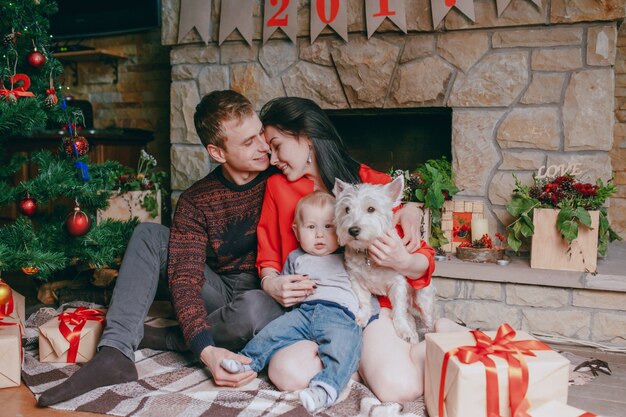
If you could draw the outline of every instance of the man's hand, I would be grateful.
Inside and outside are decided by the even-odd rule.
[[[411,253],[418,249],[421,245],[422,236],[421,235],[421,225],[423,216],[423,212],[416,203],[411,202],[406,204],[394,214],[394,224],[400,224],[404,234],[402,241],[408,252]]]
[[[207,346],[201,353],[200,358],[212,374],[215,384],[219,386],[232,387],[239,387],[247,384],[256,378],[257,373],[251,371],[233,374],[228,372],[220,366],[223,359],[233,359],[247,365],[253,361],[246,356],[238,355],[226,349],[220,348],[213,346]]]
[[[263,290],[284,307],[290,307],[296,304],[303,302],[307,297],[315,292],[316,286],[315,282],[311,280],[305,275],[280,275],[268,277],[263,281]]]

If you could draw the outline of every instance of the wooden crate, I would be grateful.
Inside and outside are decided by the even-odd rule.
[[[568,244],[567,240],[563,239],[556,227],[558,209],[535,209],[533,214],[534,232],[531,245],[531,256],[530,263],[532,268],[565,270],[595,272],[597,265],[597,250],[599,215],[599,211],[589,211],[592,222],[592,229],[580,225],[577,239]]]
[[[161,191],[157,192],[158,215],[154,217],[141,206],[141,203],[147,194],[153,191],[129,191],[121,194],[112,196],[109,200],[109,207],[105,210],[98,210],[97,215],[97,221],[98,225],[104,219],[128,220],[136,216],[140,222],[148,222],[161,223]]]

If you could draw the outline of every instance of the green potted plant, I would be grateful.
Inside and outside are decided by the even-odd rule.
[[[439,248],[448,242],[441,227],[442,211],[445,201],[451,199],[459,190],[455,185],[453,180],[451,164],[445,157],[438,159],[430,160],[420,165],[412,172],[405,170],[395,170],[391,169],[389,172],[393,179],[399,176],[404,176],[405,182],[403,201],[408,202],[415,202],[423,204],[424,209],[429,212],[430,218],[429,217],[430,236],[428,236],[428,243],[434,248]]]
[[[566,248],[566,254],[569,259],[580,250],[572,248],[572,243],[576,241],[580,234],[589,231],[597,232],[597,242],[592,242],[599,255],[604,256],[610,241],[623,239],[610,228],[606,210],[603,206],[607,199],[617,191],[611,180],[605,184],[600,178],[593,184],[580,181],[573,175],[567,173],[555,177],[539,178],[535,175],[533,185],[523,185],[515,175],[516,188],[513,192],[512,199],[506,206],[507,211],[517,219],[507,226],[508,232],[507,244],[515,251],[519,251],[523,241],[527,241],[537,233],[536,226],[538,215],[544,217],[550,215],[555,218],[553,223],[558,236],[563,242]],[[583,263],[588,263],[592,261],[587,254],[586,261],[583,253]],[[592,228],[593,221],[597,217],[597,228]],[[539,245],[539,239],[533,239],[533,245]],[[549,223],[545,229],[553,229]],[[555,212],[549,214],[550,209]],[[595,258],[592,263],[595,267]]]

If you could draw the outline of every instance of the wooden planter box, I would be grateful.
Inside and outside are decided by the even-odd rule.
[[[570,244],[562,238],[556,227],[558,209],[534,209],[533,217],[534,233],[532,237],[530,262],[531,268],[550,269],[595,272],[597,265],[597,250],[599,215],[599,211],[590,211],[592,229],[579,225],[578,237]]]
[[[505,250],[503,249],[472,248],[472,247],[456,247],[457,258],[461,260],[479,263],[496,263],[498,259],[503,259],[505,254]]]
[[[97,221],[98,225],[104,219],[128,220],[136,216],[140,222],[148,222],[161,223],[161,191],[157,192],[158,215],[154,217],[141,206],[141,204],[146,195],[153,191],[131,191],[112,196],[109,200],[109,207],[105,210],[98,210],[97,215]]]

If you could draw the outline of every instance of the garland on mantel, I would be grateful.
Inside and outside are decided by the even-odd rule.
[[[348,43],[348,27],[347,14],[348,2],[339,0],[310,0],[310,43],[314,42],[325,27],[330,27]],[[251,46],[254,29],[253,17],[256,0],[230,0],[221,2],[218,42],[220,46],[233,31],[238,30],[247,43]],[[265,0],[264,4],[263,23],[263,45],[277,29],[281,29],[295,44],[298,28],[298,0]],[[179,20],[178,43],[195,28],[203,42],[208,43],[210,38],[210,28],[212,5],[212,0],[181,0]],[[402,32],[407,33],[405,0],[364,0],[367,35],[369,39],[385,20],[389,18]],[[433,26],[436,29],[452,8],[456,8],[473,22],[475,21],[474,0],[430,0]],[[498,16],[502,14],[513,0],[496,0]],[[528,0],[535,4],[540,11],[542,7],[541,0]]]

